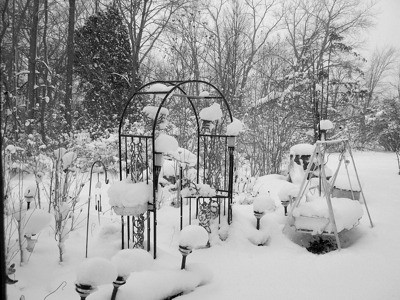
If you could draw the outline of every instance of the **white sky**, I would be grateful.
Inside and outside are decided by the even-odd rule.
[[[376,48],[381,48],[385,47],[394,46],[400,50],[400,0],[380,0],[376,6],[376,11],[379,13],[376,18],[376,24],[375,28],[371,28],[368,33],[366,40],[367,41],[366,46],[368,52],[370,53]]]

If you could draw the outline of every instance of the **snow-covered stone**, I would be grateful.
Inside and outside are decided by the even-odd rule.
[[[96,286],[104,284],[111,283],[116,279],[118,275],[116,267],[108,260],[100,257],[91,258],[87,259],[80,264],[77,271],[77,283],[85,285]]]
[[[155,151],[158,152],[165,153],[177,151],[177,150],[179,146],[177,140],[173,137],[169,135],[162,133],[156,138],[155,143]]]
[[[202,120],[214,121],[219,120],[222,118],[222,111],[219,104],[217,103],[213,103],[211,106],[204,108],[201,110],[199,115]]]
[[[185,227],[184,227],[180,233],[179,245],[185,247],[187,247],[191,249],[194,249],[206,246],[208,242],[209,238],[208,234],[206,230],[206,229],[201,226],[197,225],[189,225]]]

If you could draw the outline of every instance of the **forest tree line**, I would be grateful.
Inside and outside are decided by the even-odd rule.
[[[46,145],[57,144],[61,133],[69,133],[88,130],[94,138],[108,131],[115,131],[122,110],[129,98],[141,84],[156,80],[203,80],[211,82],[220,89],[229,102],[234,116],[244,122],[246,130],[239,138],[240,157],[248,160],[253,174],[260,175],[279,171],[285,154],[293,143],[315,141],[318,137],[318,124],[320,119],[329,119],[337,125],[334,134],[345,127],[355,147],[371,149],[383,149],[399,153],[400,143],[400,67],[398,49],[390,48],[377,49],[368,60],[362,54],[362,36],[374,23],[374,3],[360,0],[191,0],[116,0],[112,1],[92,0],[4,0],[1,5],[1,74],[2,130],[5,141],[23,142],[25,134],[37,134]],[[138,113],[142,109],[138,103]]]

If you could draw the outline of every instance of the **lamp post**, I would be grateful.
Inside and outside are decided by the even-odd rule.
[[[254,211],[254,216],[255,216],[257,220],[257,224],[256,227],[258,231],[260,228],[260,221],[263,216],[264,216],[265,212]]]
[[[179,245],[179,250],[182,255],[181,269],[185,269],[186,262],[186,258],[192,251],[192,249],[188,246],[183,246]]]
[[[75,289],[78,294],[80,295],[80,299],[83,300],[85,300],[89,295],[95,291],[96,291],[97,288],[90,285],[88,285],[76,283],[75,285]]]
[[[155,184],[156,190],[158,190],[158,186],[159,176],[163,162],[163,153],[161,152],[155,152],[154,157],[155,175]]]
[[[234,152],[236,137],[234,136],[229,136],[227,139],[227,143],[229,155],[229,171],[228,192],[228,224],[231,224],[232,220],[232,212],[233,192],[233,172],[234,156]]]
[[[111,300],[115,300],[116,298],[117,293],[119,288],[126,283],[126,277],[122,276],[118,276],[116,280],[113,281],[113,290],[111,298]]]

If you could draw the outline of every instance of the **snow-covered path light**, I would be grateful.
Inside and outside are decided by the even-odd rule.
[[[110,261],[103,258],[97,258],[90,258],[81,263],[77,271],[77,280],[75,284],[76,289],[75,289],[80,296],[81,300],[85,300],[88,296],[96,290],[99,285],[110,283],[114,281],[118,274],[116,268]]]
[[[222,111],[220,107],[220,104],[216,103],[214,103],[210,106],[202,109],[199,114],[200,118],[202,121],[202,128],[206,131],[211,131],[212,127],[212,122],[220,120],[222,117]]]
[[[27,207],[28,211],[30,209],[30,205],[31,203],[34,199],[36,195],[36,191],[37,191],[36,185],[31,185],[33,186],[29,186],[25,191],[24,196],[25,200],[27,203]]]
[[[138,272],[143,271],[150,268],[154,261],[150,253],[142,249],[125,249],[120,251],[111,258],[111,262],[117,267],[118,276],[113,282],[113,290],[111,300],[115,300],[119,287],[125,284],[127,279],[131,273],[135,271]]]
[[[181,269],[185,269],[186,262],[186,258],[192,251],[194,249],[206,246],[209,240],[209,237],[206,229],[201,226],[195,225],[190,225],[183,228],[180,234],[179,249],[182,255]]]
[[[253,199],[253,208],[254,216],[255,216],[257,220],[257,224],[256,227],[258,231],[260,228],[260,221],[263,216],[264,216],[265,212],[270,206],[272,199],[269,194],[269,192],[268,191],[268,195],[260,195]]]

